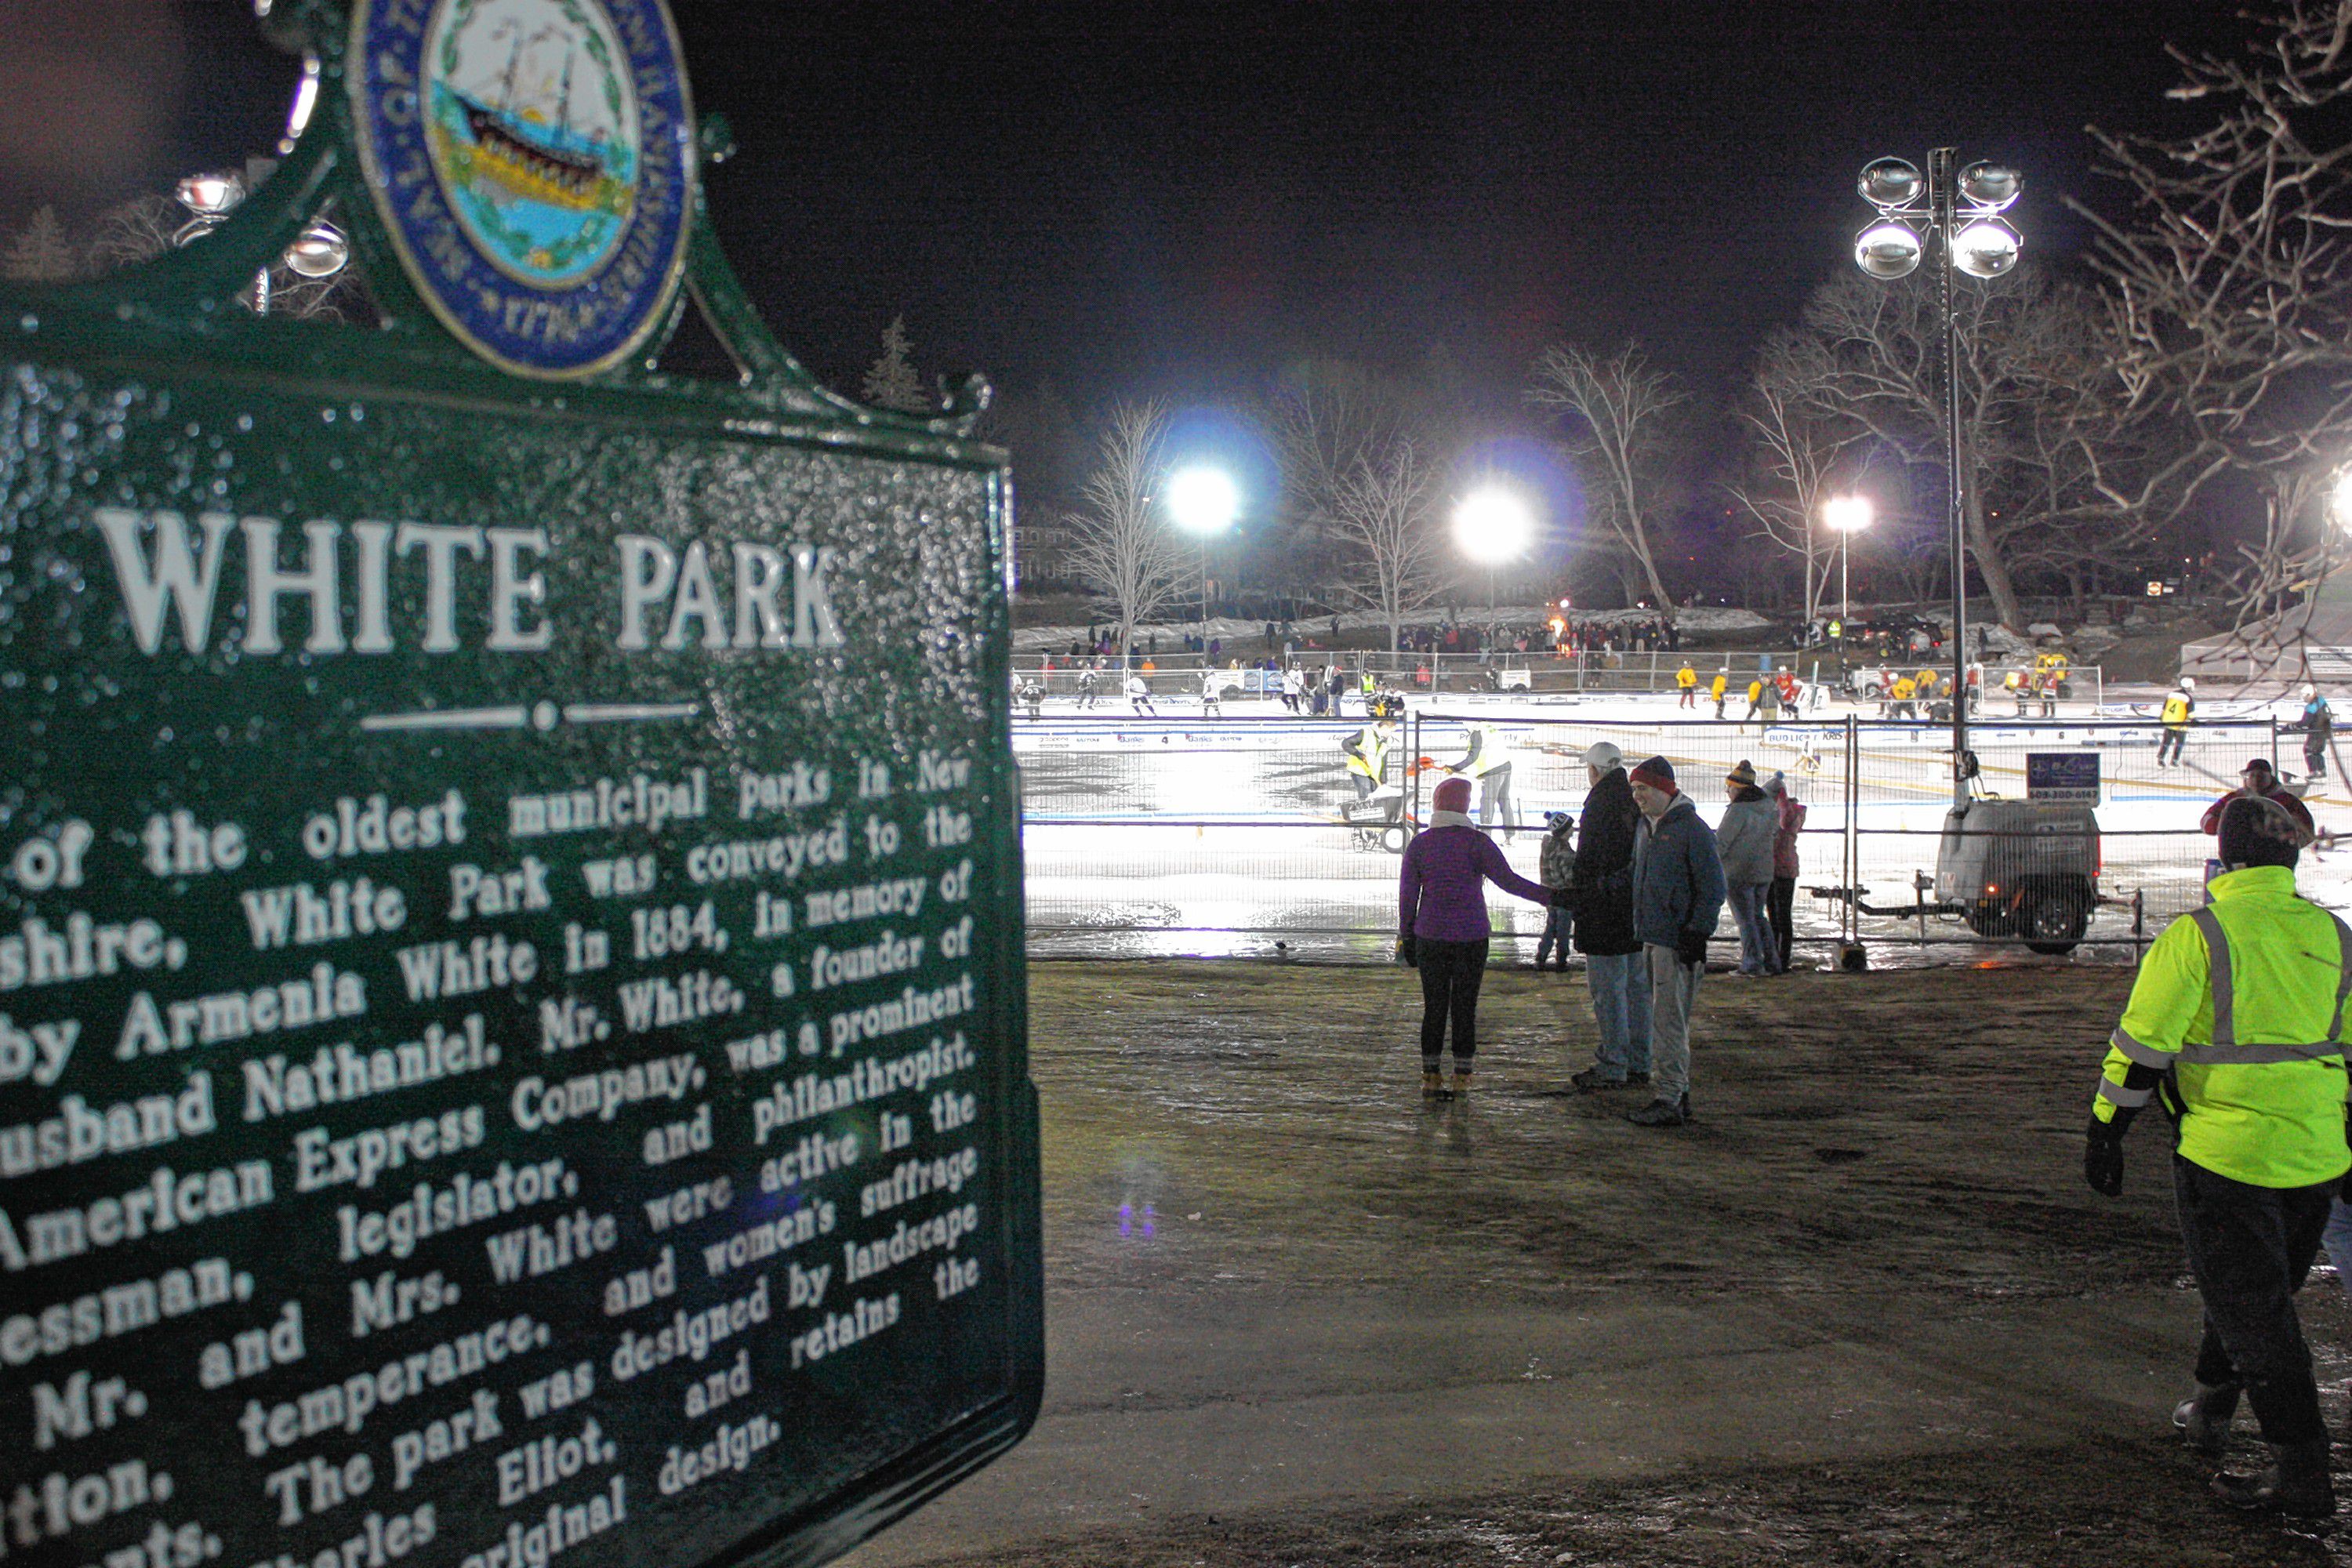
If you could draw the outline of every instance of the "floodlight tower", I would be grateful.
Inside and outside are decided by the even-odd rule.
[[[1489,580],[1489,610],[1495,608],[1495,574],[1498,565],[1523,556],[1532,542],[1536,527],[1534,513],[1525,498],[1509,487],[1491,483],[1478,487],[1461,499],[1452,515],[1456,543],[1469,559],[1486,567]]]
[[[1209,540],[1230,528],[1240,510],[1240,490],[1232,477],[1222,468],[1197,465],[1179,470],[1170,479],[1167,490],[1169,513],[1181,531],[1195,535],[1199,544],[1200,599],[1203,653],[1207,643],[1208,597],[1206,587],[1206,554]]]
[[[2000,216],[2017,199],[2022,180],[2017,170],[1982,161],[1958,169],[1955,148],[1932,149],[1926,178],[1906,160],[1882,157],[1864,168],[1858,191],[1879,215],[1856,237],[1855,262],[1867,275],[1892,282],[1916,270],[1929,242],[1938,248],[1937,292],[1943,338],[1943,411],[1947,438],[1953,609],[1953,784],[1955,806],[1966,805],[1973,761],[1968,750],[1966,605],[1966,503],[1969,475],[1963,465],[1954,291],[1956,272],[1990,280],[2013,268],[2023,241],[2018,230]]]
[[[1824,525],[1840,535],[1841,599],[1841,623],[1850,623],[1848,562],[1851,537],[1855,532],[1866,530],[1874,522],[1874,510],[1868,496],[1857,495],[1832,497],[1824,502],[1822,509]]]

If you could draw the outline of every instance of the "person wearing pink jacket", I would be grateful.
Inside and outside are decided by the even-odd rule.
[[[1465,1094],[1471,1086],[1475,1048],[1475,1013],[1491,934],[1484,886],[1486,881],[1538,904],[1549,906],[1554,891],[1511,870],[1501,850],[1467,816],[1471,794],[1470,780],[1455,776],[1437,784],[1430,826],[1407,845],[1400,879],[1399,957],[1420,973],[1425,1010],[1420,1032],[1424,1095],[1446,1099],[1441,1070],[1449,1019],[1452,1025],[1453,1096]]]
[[[1767,896],[1767,913],[1778,957],[1777,974],[1790,972],[1793,940],[1792,909],[1795,882],[1801,869],[1800,843],[1808,808],[1796,796],[1780,772],[1776,772],[1764,787],[1766,795],[1774,800],[1779,815],[1773,847],[1773,875]]]

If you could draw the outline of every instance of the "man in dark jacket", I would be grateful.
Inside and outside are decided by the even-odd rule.
[[[1643,943],[1652,990],[1653,1102],[1627,1116],[1639,1126],[1679,1127],[1690,1121],[1690,1021],[1709,938],[1716,930],[1727,889],[1713,831],[1677,788],[1671,763],[1655,755],[1633,770],[1629,783],[1644,820],[1636,838],[1633,877],[1633,932]]]
[[[1573,945],[1588,957],[1587,974],[1598,1037],[1595,1061],[1570,1079],[1578,1089],[1587,1092],[1650,1081],[1651,992],[1641,942],[1633,931],[1632,867],[1639,817],[1618,746],[1601,741],[1584,751],[1590,786],[1580,822],[1572,884],[1576,911]]]

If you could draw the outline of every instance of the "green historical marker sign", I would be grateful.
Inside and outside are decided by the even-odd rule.
[[[744,307],[702,211],[695,176],[724,134],[696,124],[659,0],[366,0],[352,14],[281,4],[272,25],[319,62],[309,121],[277,174],[218,231],[131,273],[0,300],[0,1541],[10,1562],[147,1568],[810,1563],[840,1552],[1019,1440],[1043,1385],[1035,1121],[1026,1068],[1016,783],[1008,748],[1004,458],[966,437],[984,388],[929,421],[857,408],[814,388]],[[322,210],[351,232],[383,329],[257,318],[233,296]],[[685,289],[744,368],[740,385],[665,378],[646,363],[686,307]]]

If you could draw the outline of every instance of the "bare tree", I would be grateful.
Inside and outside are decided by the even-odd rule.
[[[2192,493],[2199,471],[2194,437],[2161,407],[2132,400],[2113,370],[2116,349],[2108,317],[2092,295],[2029,267],[1990,284],[1966,286],[1957,295],[1965,542],[2000,622],[2015,630],[2025,624],[2017,579],[2020,569],[2079,575],[2084,558],[2123,558],[2158,536]],[[1822,287],[1809,303],[1794,343],[1769,363],[1798,425],[1814,429],[1814,439],[1870,459],[1942,472],[1946,464],[1941,315],[1928,284],[1916,278],[1888,285],[1847,273]]]
[[[1336,531],[1346,549],[1345,574],[1335,585],[1342,596],[1381,616],[1388,628],[1388,647],[1395,647],[1407,617],[1438,602],[1451,585],[1442,531],[1434,516],[1441,472],[1410,439],[1398,438],[1378,450],[1360,453],[1339,478],[1330,498]]]
[[[101,272],[145,262],[171,248],[174,233],[187,221],[188,214],[169,196],[152,193],[129,199],[101,213],[87,251],[93,269]]]
[[[1839,536],[1823,524],[1822,503],[1849,477],[1841,473],[1843,460],[1863,439],[1865,432],[1855,422],[1829,414],[1811,401],[1811,393],[1825,380],[1824,351],[1818,342],[1785,330],[1771,334],[1759,355],[1751,393],[1738,416],[1755,437],[1750,479],[1726,487],[1769,542],[1800,559],[1804,619],[1813,619],[1838,560]]]
[[[1658,573],[1651,541],[1673,435],[1669,416],[1686,398],[1668,372],[1653,366],[1638,343],[1629,343],[1607,359],[1582,348],[1557,346],[1546,350],[1536,363],[1526,396],[1529,403],[1573,417],[1568,448],[1584,472],[1587,504],[1591,514],[1601,520],[1639,567],[1658,606],[1669,612],[1675,607]]]
[[[2259,539],[2241,545],[2242,567],[2233,574],[2241,632],[2297,585],[2325,574],[2327,531],[2315,516],[2319,475],[2352,455],[2352,148],[2344,111],[2352,96],[2352,0],[2291,0],[2257,15],[2258,37],[2240,58],[2171,50],[2185,77],[2168,97],[2215,105],[2215,122],[2192,135],[2170,141],[2098,132],[2104,172],[2123,181],[2133,196],[2133,218],[2122,223],[2071,202],[2096,230],[2094,264],[2105,276],[2120,348],[2116,370],[2136,401],[2171,406],[2196,434],[2200,480],[2225,468],[2247,476],[2262,492],[2265,514]]]
[[[1115,407],[1100,439],[1098,465],[1083,487],[1084,505],[1066,521],[1069,535],[1068,561],[1074,573],[1110,599],[1121,652],[1130,645],[1136,626],[1152,616],[1171,596],[1179,581],[1183,552],[1153,511],[1153,492],[1162,471],[1167,414],[1164,405],[1155,402]]]
[[[1450,584],[1444,538],[1435,514],[1446,436],[1439,422],[1402,387],[1348,365],[1327,363],[1304,367],[1287,378],[1274,398],[1267,420],[1282,455],[1292,531],[1302,542],[1312,542],[1318,588],[1335,602],[1355,605],[1381,616],[1393,647],[1407,618],[1440,601]]]

